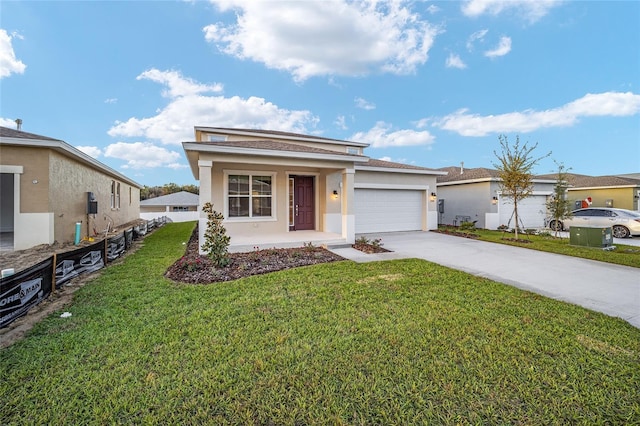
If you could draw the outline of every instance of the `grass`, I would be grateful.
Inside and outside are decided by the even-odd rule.
[[[621,320],[416,259],[357,264],[347,261],[301,268],[212,285],[179,285],[162,278],[163,271],[182,254],[193,224],[168,224],[147,237],[142,248],[75,293],[70,318],[59,318],[60,311],[37,325],[27,338],[0,352],[0,424],[579,424],[640,424],[640,331]]]
[[[615,244],[616,250],[605,250],[597,248],[582,247],[570,245],[568,238],[561,238],[550,235],[533,235],[519,234],[518,239],[528,241],[527,243],[512,241],[508,238],[514,238],[514,234],[508,232],[487,230],[483,229],[476,229],[464,231],[454,227],[440,227],[439,230],[444,231],[452,231],[475,235],[479,240],[484,241],[510,245],[559,254],[616,264],[640,268],[640,247],[620,244]]]

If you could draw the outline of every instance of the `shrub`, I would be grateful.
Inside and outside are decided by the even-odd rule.
[[[459,227],[460,230],[474,230],[476,229],[475,224],[477,222],[466,221],[464,222],[462,222]]]
[[[226,235],[226,230],[222,224],[224,217],[221,213],[214,210],[212,203],[207,203],[203,206],[203,210],[207,215],[207,228],[204,237],[205,241],[201,248],[205,251],[216,267],[226,267],[230,262],[228,251],[230,241],[230,237]]]

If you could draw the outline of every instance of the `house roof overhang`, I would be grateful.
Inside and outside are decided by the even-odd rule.
[[[85,165],[124,182],[130,185],[142,189],[142,185],[102,163],[63,141],[49,138],[38,139],[34,139],[7,137],[0,137],[0,145],[28,147],[41,148],[46,148],[51,149],[63,155],[74,159]]]
[[[365,148],[370,145],[367,143],[357,142],[300,134],[295,133],[269,130],[248,129],[195,126],[195,132],[199,131],[213,134],[243,136],[257,137],[267,139],[272,136],[280,140],[288,140],[295,141],[327,143]]]
[[[248,142],[244,144],[240,142],[231,143],[221,142],[183,142],[182,144],[191,168],[194,177],[199,181],[199,169],[198,164],[201,154],[208,154],[218,157],[219,161],[225,161],[225,158],[252,157],[263,159],[266,164],[279,160],[290,161],[292,162],[302,160],[341,163],[343,167],[352,167],[356,163],[362,163],[370,160],[366,156],[343,153],[327,150],[265,140],[264,147],[260,147],[258,142]]]

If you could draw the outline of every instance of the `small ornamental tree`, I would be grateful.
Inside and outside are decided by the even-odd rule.
[[[494,150],[494,154],[499,161],[493,165],[497,170],[501,181],[500,186],[503,195],[513,202],[514,208],[513,212],[515,219],[515,239],[518,239],[519,218],[518,213],[518,203],[524,199],[528,198],[533,192],[533,176],[532,171],[534,167],[541,159],[551,155],[551,152],[539,158],[533,158],[532,153],[538,145],[537,143],[530,147],[526,143],[521,146],[518,136],[514,145],[510,146],[506,136],[500,134],[499,139],[502,150],[500,155]]]
[[[230,241],[230,237],[226,235],[226,230],[222,224],[224,217],[222,213],[213,210],[213,205],[208,202],[203,206],[203,210],[207,215],[207,228],[204,235],[205,241],[201,248],[213,262],[216,267],[226,267],[229,263],[228,249]]]
[[[549,210],[551,219],[550,222],[550,228],[555,231],[554,235],[557,237],[560,230],[560,223],[564,220],[572,216],[572,204],[567,198],[567,191],[568,187],[567,176],[567,171],[570,170],[565,168],[564,164],[555,162],[558,168],[556,182],[553,193],[547,202],[547,209]]]

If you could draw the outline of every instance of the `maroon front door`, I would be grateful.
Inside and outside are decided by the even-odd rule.
[[[314,177],[310,176],[294,176],[294,230],[311,230],[315,229],[315,206],[314,202],[315,198],[314,191]]]

